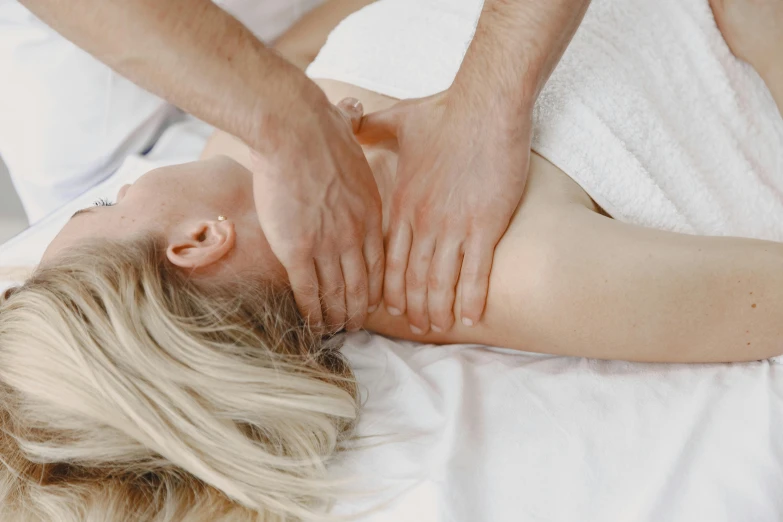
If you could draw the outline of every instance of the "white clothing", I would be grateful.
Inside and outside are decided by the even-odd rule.
[[[30,221],[34,223],[111,175],[128,155],[143,153],[151,147],[166,126],[181,119],[180,112],[164,101],[123,78],[51,29],[15,0],[0,0],[0,155],[7,166]],[[219,0],[218,4],[241,21],[262,40],[271,42],[303,14],[324,0]]]

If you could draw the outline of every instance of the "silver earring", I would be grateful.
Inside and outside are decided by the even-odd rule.
[[[227,220],[226,216],[220,215],[218,217],[218,221],[225,221]]]

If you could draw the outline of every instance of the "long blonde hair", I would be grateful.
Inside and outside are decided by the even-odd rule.
[[[190,521],[283,521],[317,519],[339,490],[327,478],[326,465],[349,437],[358,413],[356,384],[334,341],[325,341],[306,328],[288,291],[249,275],[230,281],[207,281],[187,275],[167,262],[164,247],[152,238],[120,243],[101,242],[84,246],[59,259],[55,266],[41,268],[21,287],[0,298],[0,516],[3,521]]]

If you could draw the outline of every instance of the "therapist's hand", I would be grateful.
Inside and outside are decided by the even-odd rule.
[[[461,321],[468,326],[477,324],[481,319],[486,302],[494,251],[520,201],[525,186],[530,154],[532,103],[520,112],[508,114],[506,105],[477,97],[453,88],[433,97],[402,102],[387,110],[366,116],[357,135],[360,141],[370,143],[395,138],[400,146],[396,186],[392,201],[386,259],[384,302],[391,315],[407,313],[413,334],[447,331],[455,322],[454,311],[458,284],[461,292]]]
[[[340,107],[333,106],[316,86],[314,91],[302,93],[281,111],[281,120],[266,119],[258,142],[263,150],[251,152],[254,180],[254,197],[262,228],[273,251],[286,270],[299,308],[312,325],[319,326],[324,322],[332,332],[344,326],[350,330],[359,329],[370,312],[380,304],[382,293],[384,258],[380,196],[370,168],[360,146],[354,137],[351,121],[359,122],[362,110],[356,99],[341,103]]]

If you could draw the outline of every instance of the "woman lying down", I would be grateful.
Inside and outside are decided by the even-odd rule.
[[[336,339],[324,340],[308,331],[296,310],[282,270],[268,247],[258,222],[245,147],[225,136],[216,135],[199,162],[154,170],[120,192],[114,205],[88,209],[75,215],[50,246],[39,270],[21,287],[9,292],[0,306],[0,378],[2,382],[1,505],[2,520],[181,520],[218,521],[307,519],[335,495],[325,466],[349,437],[359,415],[357,383]],[[436,343],[473,343],[583,357],[669,362],[751,361],[783,354],[783,243],[783,204],[783,123],[770,92],[783,104],[783,63],[766,59],[783,51],[781,10],[762,39],[752,21],[756,11],[717,12],[729,44],[765,77],[734,58],[717,29],[707,1],[594,0],[583,25],[540,99],[535,121],[536,135],[527,191],[496,253],[484,321],[471,329],[458,324],[449,333],[413,337],[406,320],[377,310],[362,327],[381,334]],[[348,96],[361,99],[368,114],[396,103],[381,93],[417,94],[449,84],[448,57],[429,55],[424,42],[455,40],[456,66],[475,26],[476,1],[453,3],[448,24],[432,15],[425,35],[407,24],[412,8],[430,16],[442,3],[382,1],[358,11],[337,27],[309,70],[334,104]],[[319,21],[337,18],[346,3],[324,6],[281,41],[281,51],[305,62],[309,38],[327,30]],[[364,146],[386,208],[395,183],[396,144],[389,140]],[[407,40],[374,39],[376,33]],[[774,48],[753,48],[756,40]]]

